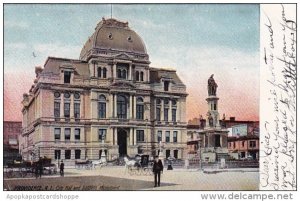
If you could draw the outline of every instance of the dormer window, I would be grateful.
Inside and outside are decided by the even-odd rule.
[[[71,72],[69,71],[64,71],[64,83],[70,83],[71,77]]]
[[[169,81],[164,81],[164,91],[169,91]]]
[[[129,42],[132,42],[132,39],[130,35],[127,39]]]

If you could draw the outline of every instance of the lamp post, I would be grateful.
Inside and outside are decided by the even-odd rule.
[[[199,163],[200,173],[202,169],[202,162],[201,159],[202,161],[201,152],[201,142],[199,138]]]

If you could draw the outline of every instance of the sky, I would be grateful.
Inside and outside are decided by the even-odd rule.
[[[207,96],[207,81],[212,73],[218,85],[219,109],[221,117],[224,112],[227,118],[234,116],[238,120],[259,120],[259,5],[253,4],[113,4],[112,14],[113,18],[129,22],[129,27],[138,33],[145,43],[151,63],[151,67],[168,68],[176,69],[179,76],[186,85],[188,94],[187,101],[187,121],[201,115],[205,116],[207,112],[207,104],[205,100]],[[43,66],[48,56],[78,59],[82,48],[88,37],[92,35],[97,24],[103,17],[110,18],[111,14],[111,4],[5,4],[4,9],[4,121],[21,121],[22,117],[21,111],[22,107],[21,103],[23,94],[29,91],[35,77],[34,66]]]

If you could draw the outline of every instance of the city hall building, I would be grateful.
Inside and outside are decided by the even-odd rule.
[[[23,94],[23,113],[22,132],[19,141],[20,151],[24,160],[34,160],[44,156],[54,159],[64,159],[67,163],[85,159],[96,160],[104,156],[109,160],[127,155],[131,157],[140,154],[158,155],[161,149],[165,158],[171,156],[177,158],[184,158],[186,154],[187,139],[186,120],[186,87],[174,70],[163,69],[150,67],[150,62],[144,42],[136,32],[129,28],[128,23],[113,19],[103,19],[97,25],[93,34],[87,40],[82,49],[78,60],[63,58],[48,57],[43,67],[35,67],[36,78],[28,93]]]

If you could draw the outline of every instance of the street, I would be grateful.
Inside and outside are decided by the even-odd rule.
[[[259,182],[259,172],[254,169],[242,170],[235,170],[227,172],[223,172],[207,174],[194,169],[190,170],[184,169],[176,169],[169,171],[165,169],[161,178],[161,186],[154,188],[153,177],[152,175],[142,175],[129,174],[124,167],[104,167],[91,170],[81,169],[65,169],[65,177],[61,177],[58,175],[44,176],[40,179],[30,178],[20,178],[4,179],[4,189],[9,190],[60,190],[58,191],[67,190],[81,191],[94,190],[258,190]]]

